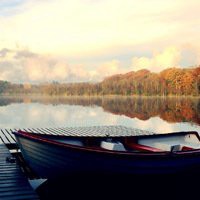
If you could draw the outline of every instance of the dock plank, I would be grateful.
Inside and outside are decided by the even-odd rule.
[[[7,148],[4,144],[0,144],[0,199],[3,200],[9,200],[14,199],[12,200],[23,199],[30,199],[34,200],[39,199],[38,195],[36,193],[31,187],[27,179],[21,170],[21,168],[16,164],[18,163],[12,163],[8,162],[6,158],[12,156]]]
[[[16,142],[16,139],[13,133],[12,134],[12,129],[5,129],[5,130],[9,135],[10,133],[11,138],[15,141],[12,142]]]
[[[1,129],[0,134],[0,136],[4,144],[9,144],[10,142],[6,136],[5,137],[4,131],[5,130]]]
[[[8,141],[8,143],[13,143],[11,144],[15,143],[16,143],[16,142],[13,137],[15,136],[12,137],[10,134],[10,131],[6,129],[3,129],[0,131],[4,134]]]

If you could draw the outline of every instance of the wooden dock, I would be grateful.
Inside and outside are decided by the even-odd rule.
[[[35,191],[33,190],[24,174],[18,164],[16,163],[14,158],[10,153],[8,149],[5,145],[6,144],[0,144],[0,199],[3,200],[29,200],[27,199],[34,200],[39,199],[39,198]]]

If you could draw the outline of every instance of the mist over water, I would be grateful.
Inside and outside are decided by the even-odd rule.
[[[48,127],[63,127],[67,126],[71,127],[78,126],[118,125],[124,125],[130,127],[162,133],[177,131],[187,131],[191,130],[200,132],[200,99],[196,98],[177,98],[129,97],[51,97],[48,96],[44,97],[0,97],[0,128],[5,128]]]

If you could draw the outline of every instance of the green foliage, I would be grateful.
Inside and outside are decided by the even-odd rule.
[[[6,92],[6,91],[8,88],[10,84],[8,83],[10,82],[4,81],[0,81],[0,94]]]

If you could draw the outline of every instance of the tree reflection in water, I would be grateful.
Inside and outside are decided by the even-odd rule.
[[[170,123],[181,122],[190,122],[195,124],[200,125],[200,98],[181,98],[171,97],[167,98],[155,97],[123,97],[119,96],[111,97],[53,97],[46,96],[42,97],[0,97],[0,106],[4,106],[8,105],[12,103],[37,103],[57,105],[63,104],[70,105],[79,105],[89,107],[93,106],[97,106],[102,107],[104,111],[117,115],[122,115],[126,116],[130,118],[136,118],[142,120],[147,120],[153,117],[157,116],[166,121]]]

